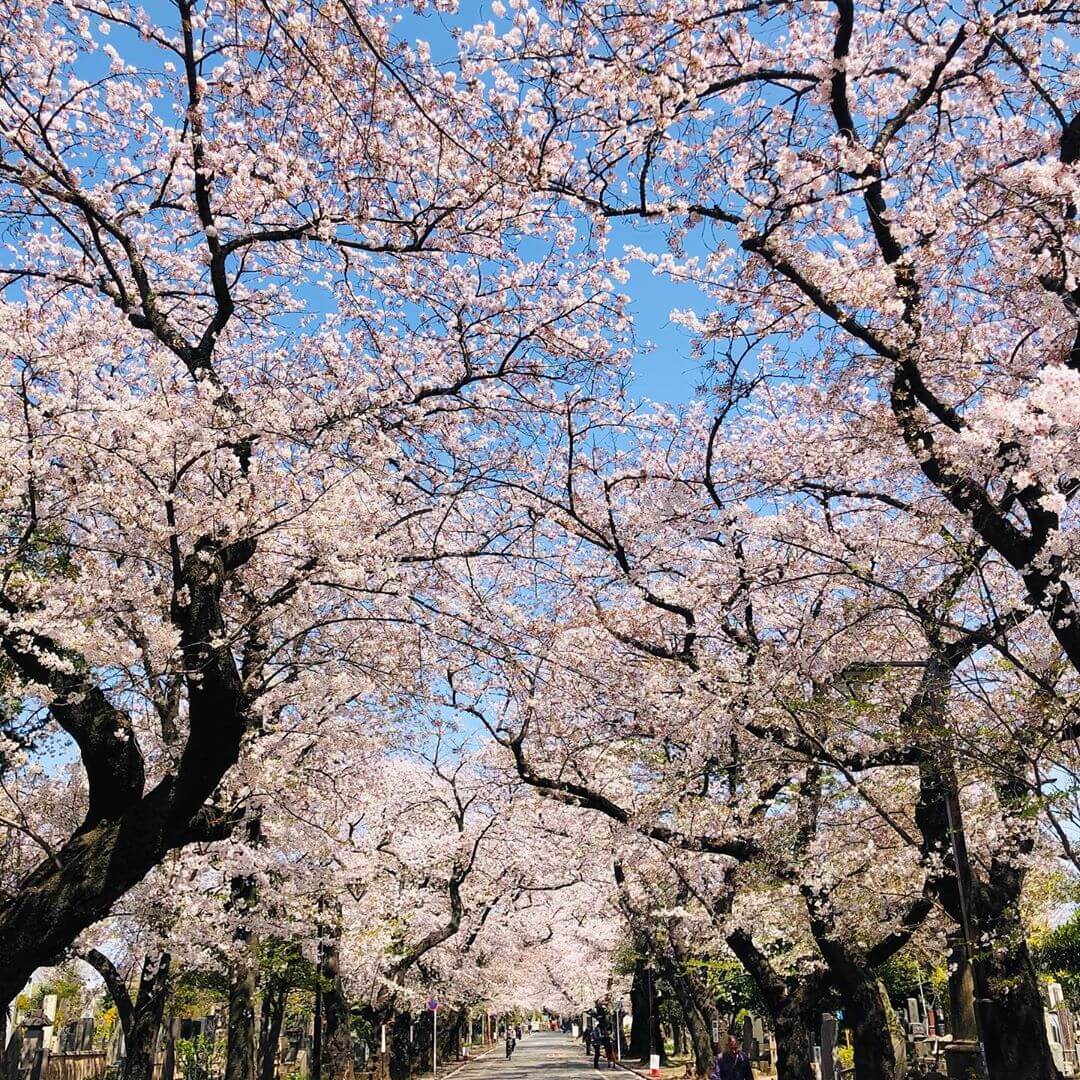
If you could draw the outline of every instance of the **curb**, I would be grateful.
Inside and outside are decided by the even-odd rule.
[[[497,1044],[489,1049],[480,1054],[465,1061],[458,1063],[454,1068],[444,1072],[441,1068],[438,1074],[439,1078],[445,1077],[448,1080],[466,1068],[475,1063],[480,1061],[494,1053],[498,1047]],[[420,1075],[416,1080],[432,1080],[433,1075],[430,1071]]]
[[[471,1057],[460,1064],[450,1072],[444,1074],[448,1080],[464,1069],[473,1064],[480,1061],[494,1053],[497,1048],[497,1044],[475,1057]]]

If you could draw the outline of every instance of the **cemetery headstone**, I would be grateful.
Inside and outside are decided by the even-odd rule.
[[[823,1014],[821,1028],[821,1057],[820,1072],[821,1080],[838,1080],[835,1065],[835,1051],[838,1028],[838,1022],[836,1016],[832,1014]]]
[[[90,1052],[93,1047],[93,1038],[95,1030],[95,1019],[91,1016],[85,1016],[76,1021],[75,1048],[76,1052]]]
[[[106,1049],[106,1063],[109,1068],[114,1067],[123,1059],[125,1051],[122,1027],[120,1023],[116,1021],[111,1030]]]

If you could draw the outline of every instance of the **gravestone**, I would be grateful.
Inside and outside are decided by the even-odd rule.
[[[773,1044],[773,1036],[772,1032],[765,1028],[762,1021],[762,1037],[760,1047],[761,1060],[771,1068],[775,1061],[775,1054]]]
[[[75,1022],[75,1044],[74,1048],[76,1052],[88,1052],[92,1050],[95,1027],[95,1019],[91,1016],[85,1016]]]
[[[1071,1011],[1066,1005],[1061,1005],[1057,1010],[1061,1033],[1061,1042],[1066,1055],[1069,1062],[1075,1062],[1077,1047],[1075,1021]]]
[[[45,1041],[45,1033],[52,1030],[49,1022],[52,1018],[41,1012],[35,1012],[24,1017],[19,1026],[17,1052],[13,1052],[10,1056],[15,1067],[12,1075],[20,1080],[42,1080],[48,1060],[48,1052]]]
[[[176,1018],[166,1020],[165,1037],[165,1052],[161,1075],[161,1080],[174,1080],[176,1073],[176,1043],[179,1038],[183,1020]]]
[[[106,1050],[106,1062],[108,1067],[114,1067],[124,1058],[125,1048],[122,1027],[117,1021],[113,1026],[108,1039]]]
[[[821,1026],[821,1049],[820,1072],[821,1080],[838,1080],[835,1065],[835,1051],[838,1028],[838,1024],[836,1016],[832,1014],[823,1014]]]
[[[910,1041],[915,1042],[926,1038],[927,1030],[926,1023],[923,1018],[920,1004],[916,998],[910,996],[906,1000],[905,1009],[901,1015],[901,1019],[905,1027]]]
[[[1057,1015],[1049,1011],[1044,1011],[1047,1038],[1055,1066],[1059,1073],[1065,1074],[1065,1062],[1064,1049],[1062,1045],[1061,1027]]]
[[[748,1016],[744,1018],[742,1036],[742,1048],[744,1053],[750,1058],[754,1058],[754,1047],[753,1028],[751,1018]]]

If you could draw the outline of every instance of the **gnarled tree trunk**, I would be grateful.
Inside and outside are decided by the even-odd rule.
[[[102,977],[115,1006],[124,1038],[125,1054],[121,1080],[151,1080],[156,1038],[162,1022],[168,991],[170,956],[167,952],[145,956],[136,999],[132,1000],[125,981],[108,957],[96,949],[90,949],[82,955],[83,959],[98,971]]]
[[[319,981],[322,993],[323,1056],[329,1068],[330,1080],[353,1080],[352,1037],[349,1008],[340,974],[340,906],[330,911],[320,944],[319,957]]]
[[[87,812],[81,825],[54,854],[40,863],[0,908],[0,1001],[12,1001],[37,969],[63,953],[83,930],[106,916],[116,900],[146,876],[170,850],[192,842],[223,837],[234,822],[210,814],[205,806],[228,769],[236,762],[248,719],[248,706],[220,607],[223,584],[256,550],[252,541],[218,547],[207,538],[198,552],[185,559],[174,588],[186,601],[173,607],[173,622],[180,632],[180,647],[187,676],[188,735],[175,773],[170,772],[147,793],[143,760],[131,721],[94,680],[90,663],[40,633],[0,634],[0,649],[23,677],[51,690],[50,713],[78,745],[89,786]]]
[[[258,1080],[276,1080],[278,1052],[289,989],[282,980],[271,979],[264,990],[261,1004],[258,1053]]]
[[[814,1030],[819,1015],[823,981],[820,975],[811,974],[798,978],[785,979],[773,967],[767,956],[755,945],[750,935],[741,929],[727,934],[726,941],[753,981],[768,1011],[776,1041],[777,1061],[777,1080],[815,1080],[814,1055]]]

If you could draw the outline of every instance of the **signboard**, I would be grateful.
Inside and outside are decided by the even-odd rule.
[[[436,999],[428,999],[426,1006],[427,1011],[435,1012],[439,1008],[438,1003]]]

